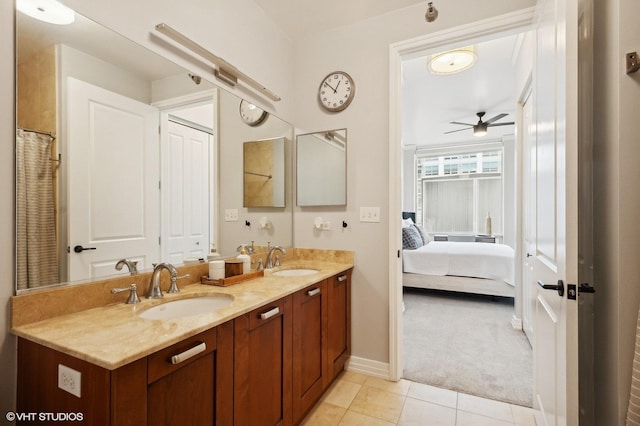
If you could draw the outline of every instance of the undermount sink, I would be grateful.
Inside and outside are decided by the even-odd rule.
[[[166,302],[143,311],[138,314],[141,318],[154,320],[173,319],[191,316],[211,312],[227,306],[233,302],[234,296],[223,294],[216,294],[218,295],[198,296]]]
[[[289,269],[281,270],[273,272],[273,275],[278,276],[290,277],[295,276],[300,276],[316,274],[319,271],[315,269],[300,268],[296,268],[294,269]]]

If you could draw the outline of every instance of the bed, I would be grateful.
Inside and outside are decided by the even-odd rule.
[[[419,228],[414,225],[403,226],[403,286],[508,297],[514,297],[514,250],[507,245],[492,243],[440,241],[431,241],[424,231],[419,231],[420,238],[416,237],[413,243],[406,244],[406,234],[416,234],[411,230],[405,230],[409,226]]]

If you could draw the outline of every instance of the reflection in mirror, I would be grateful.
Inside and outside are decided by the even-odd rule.
[[[152,264],[163,260],[179,265],[186,258],[204,258],[213,246],[224,256],[234,256],[238,245],[254,242],[258,247],[269,243],[292,246],[292,217],[290,185],[286,186],[284,198],[289,207],[268,213],[270,223],[278,224],[267,231],[218,223],[227,209],[238,210],[239,222],[254,215],[266,216],[264,211],[251,212],[241,207],[242,177],[234,172],[242,169],[242,141],[277,138],[292,140],[292,126],[274,116],[256,128],[245,125],[238,114],[240,99],[142,47],[77,14],[74,24],[61,26],[44,23],[16,12],[16,92],[17,114],[16,149],[16,263],[17,291],[73,281],[81,282],[105,276],[128,274],[127,270],[116,271],[115,266],[121,258],[138,263],[138,270],[148,270]],[[284,161],[290,164],[291,157],[285,144]]]
[[[283,137],[277,139],[245,142],[243,152],[244,164],[243,191],[244,207],[285,207],[285,141]]]
[[[296,155],[297,174],[296,178],[297,192],[297,206],[337,206],[346,205],[346,150],[347,134],[346,129],[340,129],[300,135],[297,136]]]

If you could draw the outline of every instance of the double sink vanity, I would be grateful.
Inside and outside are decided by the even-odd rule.
[[[142,298],[139,304],[124,304],[128,293],[111,294],[111,289],[136,284],[144,295],[149,282],[150,273],[26,293],[12,297],[12,332],[18,336],[18,412],[81,413],[85,422],[98,425],[141,424],[199,424],[252,425],[298,424],[342,370],[350,354],[350,287],[354,257],[353,252],[291,248],[282,267],[266,270],[263,276],[226,287],[199,284],[200,277],[208,274],[206,263],[178,267],[180,275],[189,274],[189,278],[180,280],[180,292],[157,299]],[[168,273],[161,281],[163,291],[169,287]]]

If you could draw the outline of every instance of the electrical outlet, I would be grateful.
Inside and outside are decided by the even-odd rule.
[[[224,219],[226,221],[238,221],[238,209],[227,209],[225,210]]]
[[[63,390],[68,392],[80,398],[81,396],[81,373],[78,371],[72,369],[61,364],[58,364],[58,387]]]
[[[380,222],[380,207],[360,207],[360,222]]]

